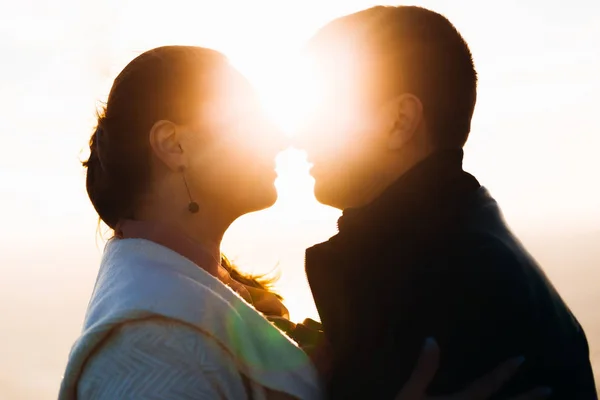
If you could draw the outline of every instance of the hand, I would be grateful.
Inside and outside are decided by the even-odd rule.
[[[420,356],[416,366],[409,380],[398,395],[395,400],[484,400],[489,398],[499,390],[516,372],[524,359],[513,359],[502,364],[494,370],[473,383],[465,390],[459,393],[447,396],[435,397],[427,397],[426,392],[427,388],[433,379],[439,365],[439,357],[440,351],[436,342],[432,339],[428,339]],[[529,392],[512,398],[507,400],[535,400],[548,398],[551,394],[550,388],[540,387]]]

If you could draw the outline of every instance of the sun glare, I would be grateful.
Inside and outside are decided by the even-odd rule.
[[[231,62],[247,76],[255,87],[265,111],[270,119],[288,136],[292,136],[296,134],[302,122],[309,118],[316,111],[321,97],[318,85],[313,77],[308,58],[296,53],[278,57],[263,63],[259,68],[247,62]],[[263,67],[268,64],[268,68]]]
[[[292,319],[298,321],[308,317],[319,319],[305,277],[301,261],[306,248],[326,239],[334,234],[339,211],[320,205],[313,195],[314,181],[309,174],[309,165],[304,151],[290,148],[279,154],[276,161],[278,178],[276,183],[279,199],[273,208],[247,216],[229,230],[223,248],[226,253],[232,255],[241,268],[249,267],[249,272],[260,273],[269,272],[273,265],[279,265],[282,275],[276,287],[284,297]],[[303,124],[312,117],[321,105],[322,95],[308,58],[302,56],[300,52],[260,52],[250,57],[240,49],[239,53],[227,52],[231,63],[245,75],[256,89],[264,110],[273,123],[277,125],[286,136],[290,137],[300,133]],[[248,226],[260,226],[266,229],[253,233],[252,252],[241,247],[247,243],[247,230]],[[275,258],[267,260],[269,252],[274,254]],[[287,245],[288,240],[293,240],[294,246]],[[273,247],[280,249],[273,252]],[[254,258],[253,253],[260,255]]]

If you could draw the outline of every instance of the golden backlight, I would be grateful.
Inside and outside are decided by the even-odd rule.
[[[234,224],[227,233],[221,249],[244,270],[256,273],[271,272],[275,266],[282,275],[275,288],[283,295],[292,319],[298,321],[307,317],[318,318],[304,275],[302,262],[305,249],[334,235],[339,211],[318,203],[313,194],[314,180],[309,174],[310,165],[303,150],[290,147],[277,156],[277,181],[278,201],[272,208],[243,217]],[[284,55],[263,58],[260,64],[251,59],[235,56],[235,52],[227,53],[233,66],[240,70],[250,81],[256,90],[266,116],[289,138],[302,134],[301,129],[320,109],[322,94],[309,61],[299,50],[295,52],[289,51]],[[248,231],[257,226],[263,227],[248,238]]]
[[[267,116],[288,136],[293,136],[298,133],[301,124],[313,115],[317,110],[321,98],[319,86],[315,78],[308,58],[304,56],[299,52],[267,61],[262,68],[253,68],[252,64],[232,59],[232,64],[246,75],[256,89]]]
[[[209,47],[223,52],[255,87],[270,118],[290,137],[299,133],[315,112],[338,116],[320,107],[321,91],[300,53],[309,38],[330,19],[378,4],[404,3],[367,0],[306,1],[176,0],[164,3],[135,0],[106,0],[101,2],[28,0],[2,2],[0,44],[6,56],[0,66],[0,138],[0,214],[4,229],[0,229],[0,316],[3,339],[0,343],[0,399],[55,399],[69,350],[79,334],[102,254],[103,241],[95,238],[97,217],[85,191],[85,175],[80,163],[95,121],[94,108],[106,100],[114,78],[132,58],[153,47],[176,44]],[[600,140],[598,118],[600,83],[600,26],[597,22],[600,2],[588,2],[569,7],[566,2],[503,2],[420,0],[412,2],[441,12],[454,22],[471,47],[479,75],[477,107],[466,154],[466,168],[485,184],[500,203],[508,221],[540,263],[585,328],[597,377],[600,383],[600,293],[598,289],[600,257],[600,186],[598,182]],[[319,204],[315,199],[305,152],[290,148],[277,157],[278,202],[271,208],[239,218],[226,233],[221,250],[244,270],[263,274],[277,267],[282,273],[277,286],[295,321],[318,316],[303,272],[304,249],[335,235],[339,211]],[[352,96],[341,96],[330,102],[335,108]],[[347,64],[334,77],[352,72]]]

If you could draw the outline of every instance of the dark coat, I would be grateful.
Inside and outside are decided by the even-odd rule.
[[[509,358],[522,355],[526,360],[519,372],[499,395],[522,393],[538,385],[550,386],[554,392],[553,399],[597,399],[586,337],[582,328],[538,265],[506,226],[496,202],[475,178],[462,170],[462,151],[438,152],[410,170],[367,207],[345,211],[339,222],[339,233],[328,241],[306,251],[306,273],[326,335],[333,352],[333,374],[328,385],[332,399],[392,399],[409,377],[426,337],[435,337],[441,348],[440,368],[430,388],[430,394],[446,394],[455,392]]]

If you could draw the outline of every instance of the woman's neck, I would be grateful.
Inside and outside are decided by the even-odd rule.
[[[236,218],[228,217],[220,210],[210,208],[205,206],[201,206],[199,211],[193,214],[185,209],[174,212],[165,211],[173,208],[161,207],[157,207],[153,210],[148,208],[142,212],[137,213],[134,220],[144,222],[159,227],[158,229],[163,232],[172,232],[173,237],[178,237],[178,241],[188,241],[192,244],[201,247],[203,251],[213,259],[215,264],[215,269],[220,263],[221,254],[220,247],[223,237],[227,229]]]

